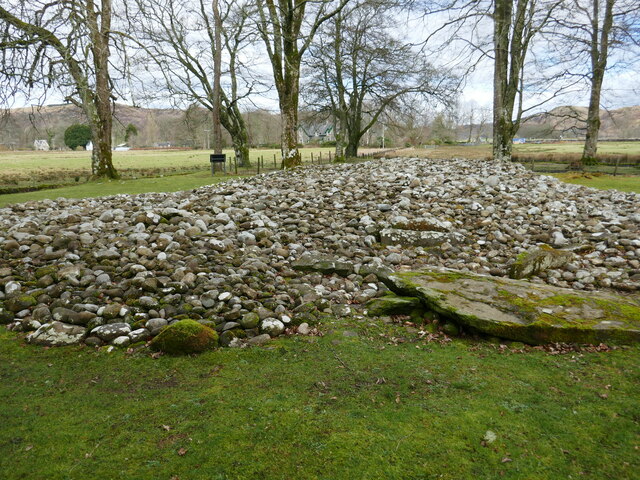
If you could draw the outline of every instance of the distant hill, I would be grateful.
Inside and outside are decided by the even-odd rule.
[[[574,106],[562,106],[545,113],[535,114],[525,119],[518,133],[519,136],[533,138],[584,138],[588,107]],[[640,138],[640,105],[612,110],[601,110],[601,118],[600,139],[617,139]]]
[[[17,148],[31,148],[35,139],[45,139],[56,149],[64,146],[63,138],[65,129],[70,125],[76,123],[85,123],[85,117],[82,110],[71,104],[32,107],[12,109],[0,119],[0,144]],[[185,135],[185,129],[180,127],[183,122],[184,112],[176,109],[160,109],[138,108],[116,103],[113,127],[113,134],[115,143],[124,143],[124,133],[127,125],[131,124],[135,125],[139,134],[131,140],[132,144],[149,146],[161,142],[184,142],[189,140]]]

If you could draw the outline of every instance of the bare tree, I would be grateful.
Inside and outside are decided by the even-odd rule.
[[[112,0],[88,0],[84,2],[61,0],[56,2],[15,0],[8,0],[0,8],[0,76],[9,85],[13,85],[13,92],[22,91],[29,95],[38,89],[46,90],[55,86],[64,93],[65,99],[81,108],[86,116],[92,131],[93,150],[91,167],[93,176],[116,178],[117,174],[112,162],[111,143],[113,105],[112,100],[113,83],[110,74],[110,51],[112,44]]]
[[[493,81],[494,94],[493,99],[493,157],[497,160],[511,160],[513,137],[519,129],[524,111],[523,102],[525,91],[524,70],[533,39],[549,21],[560,0],[495,0],[493,11],[494,76]]]
[[[454,89],[454,79],[444,69],[438,72],[414,46],[399,34],[399,26],[393,15],[399,13],[387,3],[369,1],[354,8],[345,9],[333,17],[319,32],[315,45],[311,45],[308,64],[309,80],[305,85],[306,98],[311,105],[329,111],[336,119],[336,156],[342,156],[343,144],[346,157],[356,157],[361,139],[372,126],[376,124],[385,111],[389,113],[400,106],[403,100],[414,102],[417,97],[440,102],[448,102]]]
[[[586,79],[590,92],[586,123],[586,137],[581,159],[571,164],[570,168],[581,170],[584,163],[589,163],[596,160],[600,124],[600,109],[603,83],[606,72],[617,64],[625,63],[621,57],[616,58],[616,52],[637,50],[640,44],[640,4],[635,0],[566,0],[555,16],[554,40],[559,40],[555,46],[558,51],[554,52],[565,64],[566,75],[575,76]]]
[[[219,121],[214,118],[214,147],[220,152],[220,132],[216,132],[216,126],[221,124],[230,133],[235,154],[242,166],[249,166],[249,149],[247,128],[241,110],[241,103],[253,94],[261,83],[243,62],[244,49],[251,44],[252,32],[248,30],[249,3],[225,0],[183,2],[178,0],[136,0],[135,8],[129,7],[128,18],[137,37],[131,39],[141,53],[139,60],[151,73],[152,79],[142,79],[155,83],[155,89],[159,95],[166,96],[167,91],[179,102],[198,103],[217,117],[216,110],[219,105]],[[226,66],[222,65],[223,50]]]
[[[260,35],[264,42],[271,65],[276,89],[278,94],[282,125],[281,151],[283,167],[290,168],[302,164],[301,155],[297,147],[298,111],[300,88],[300,70],[303,56],[311,44],[317,31],[323,23],[332,18],[342,10],[349,0],[256,0],[257,12],[257,22]]]
[[[497,160],[510,160],[514,135],[517,131],[524,113],[539,107],[556,95],[546,95],[537,104],[524,107],[525,96],[542,93],[534,91],[536,73],[532,74],[530,57],[535,39],[539,38],[561,0],[477,0],[473,1],[459,0],[427,0],[422,3],[426,6],[427,18],[441,18],[434,31],[430,33],[430,37],[444,37],[438,52],[444,52],[468,65],[466,72],[473,72],[487,59],[491,59],[493,66],[493,157]],[[491,34],[487,35],[488,28],[487,21],[491,23]],[[525,81],[525,75],[528,71],[530,78]],[[537,87],[544,88],[544,84]]]

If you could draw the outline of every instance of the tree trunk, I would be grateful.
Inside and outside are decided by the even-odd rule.
[[[92,155],[92,173],[94,177],[119,178],[112,162],[112,128],[113,112],[111,100],[111,84],[109,72],[111,9],[111,0],[103,0],[101,15],[99,19],[93,8],[93,2],[88,2],[86,7],[91,39],[91,46],[96,80],[95,95],[91,95],[88,91],[83,96],[83,104],[91,125],[94,147]]]
[[[347,133],[347,144],[345,154],[346,158],[357,158],[359,145],[362,135],[360,122],[356,118],[352,118],[351,127],[352,127]]]
[[[508,101],[506,97],[507,93],[509,57],[509,38],[512,10],[512,0],[495,0],[494,15],[494,32],[493,36],[494,48],[493,108],[493,158],[498,161],[511,160],[512,142],[512,133],[510,127],[512,114],[507,107]]]
[[[214,80],[212,106],[213,135],[214,153],[218,154],[222,154],[222,137],[220,112],[221,108],[221,73],[222,51],[222,43],[221,38],[222,24],[218,4],[218,0],[213,0],[212,5],[214,20]]]
[[[600,125],[600,104],[601,90],[608,59],[609,36],[613,25],[613,9],[615,0],[606,0],[604,16],[601,31],[599,23],[600,5],[597,0],[592,3],[593,9],[592,16],[590,54],[592,70],[590,100],[587,118],[586,137],[582,155],[580,161],[571,163],[569,169],[582,170],[585,163],[594,163],[597,159],[597,148]]]
[[[600,106],[599,104],[602,80],[599,81],[599,85],[595,85],[595,77],[592,83],[592,88],[591,92],[587,118],[586,133],[586,137],[582,157],[580,161],[580,168],[585,163],[589,164],[595,161],[597,156],[598,136],[601,123],[600,116]]]
[[[298,93],[296,87],[295,94],[291,93],[281,100],[280,104],[282,123],[282,135],[281,142],[282,162],[283,168],[287,169],[302,165],[302,161],[301,154],[298,148],[298,134],[297,130],[298,124]]]
[[[340,111],[334,118],[334,133],[336,145],[335,148],[335,161],[337,162],[345,160],[345,148],[346,144],[345,139],[347,134],[346,129],[346,121],[344,112]]]

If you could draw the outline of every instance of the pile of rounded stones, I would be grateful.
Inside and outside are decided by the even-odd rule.
[[[0,209],[0,322],[14,330],[31,332],[26,339],[36,344],[55,345],[78,343],[127,345],[148,340],[168,325],[182,319],[193,319],[218,331],[222,345],[258,344],[286,331],[307,333],[326,316],[348,316],[352,309],[388,292],[382,280],[391,271],[443,266],[466,272],[502,276],[517,271],[529,280],[578,290],[613,289],[631,291],[640,289],[640,195],[615,191],[601,191],[563,183],[552,177],[533,174],[516,164],[461,159],[437,160],[398,158],[351,164],[304,167],[176,193],[124,195],[78,200],[59,199],[20,204]],[[542,268],[513,268],[524,256],[552,251],[555,257]]]

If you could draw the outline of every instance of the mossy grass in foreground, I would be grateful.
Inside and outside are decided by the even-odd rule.
[[[640,468],[640,457],[637,453],[639,424],[640,347],[626,347],[604,353],[575,353],[553,356],[540,351],[519,354],[493,345],[457,339],[447,343],[427,343],[420,335],[399,325],[387,325],[369,318],[336,320],[320,326],[326,336],[280,338],[264,348],[221,349],[194,356],[163,356],[154,360],[147,349],[133,354],[79,347],[45,349],[25,345],[17,335],[0,329],[0,394],[3,399],[0,468],[3,478],[82,479],[86,478],[281,479],[576,478],[634,478]]]

